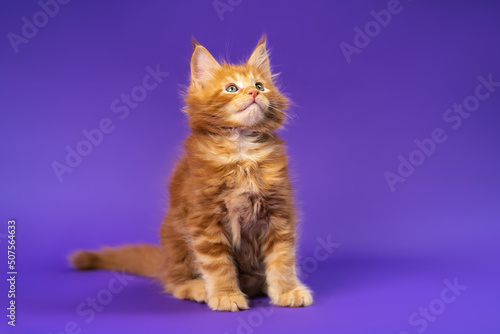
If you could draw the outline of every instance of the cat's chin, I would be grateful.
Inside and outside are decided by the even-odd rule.
[[[240,111],[239,111],[233,115],[233,120],[237,123],[242,127],[251,127],[259,123],[264,117],[264,112],[261,106],[257,103],[252,103]]]
[[[251,102],[240,110],[239,109],[238,113],[244,112],[252,108],[256,108],[263,109],[257,101],[253,101]]]
[[[238,112],[239,113],[260,113],[262,112],[262,108],[258,103],[254,102],[252,103],[243,109]]]

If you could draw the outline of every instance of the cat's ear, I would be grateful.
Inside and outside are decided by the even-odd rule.
[[[247,64],[257,68],[262,71],[262,72],[270,81],[272,76],[271,74],[270,63],[267,49],[266,48],[266,37],[267,36],[263,35],[260,40],[257,46],[248,60]]]
[[[203,86],[203,82],[204,82],[212,77],[215,71],[217,71],[220,67],[219,63],[212,56],[207,49],[202,46],[193,38],[193,52],[191,60],[191,82],[197,86]]]

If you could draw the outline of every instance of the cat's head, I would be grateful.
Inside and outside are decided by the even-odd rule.
[[[239,128],[267,132],[273,131],[281,127],[285,120],[285,111],[289,101],[280,93],[275,85],[271,72],[265,37],[263,37],[258,44],[246,63],[238,65],[220,63],[215,60],[208,50],[193,40],[194,49],[191,60],[191,82],[185,99],[186,103],[185,111],[188,115],[190,127],[194,131],[208,131],[217,133],[229,128]]]

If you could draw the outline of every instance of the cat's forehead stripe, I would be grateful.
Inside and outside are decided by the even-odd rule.
[[[245,85],[245,84],[249,84],[253,85],[253,80],[254,82],[255,78],[251,72],[248,76],[248,74],[244,74],[236,73],[229,77],[228,76],[228,81],[234,82],[237,85],[241,87]]]

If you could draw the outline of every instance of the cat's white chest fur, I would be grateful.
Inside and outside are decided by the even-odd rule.
[[[234,183],[231,190],[225,200],[232,233],[233,245],[239,247],[241,239],[241,231],[242,227],[248,224],[253,224],[257,219],[261,206],[259,185],[261,180],[260,170],[258,163],[265,155],[269,154],[268,149],[260,143],[256,142],[256,137],[251,135],[251,131],[245,132],[243,130],[233,134],[229,139],[233,148],[228,158],[232,163],[236,163],[237,167],[234,171]]]
[[[255,143],[255,137],[250,137],[251,131],[245,130],[240,130],[235,132],[228,138],[234,148],[230,154],[232,159],[230,160],[239,161],[246,160],[248,159],[253,160],[259,156],[259,147],[258,143]]]

